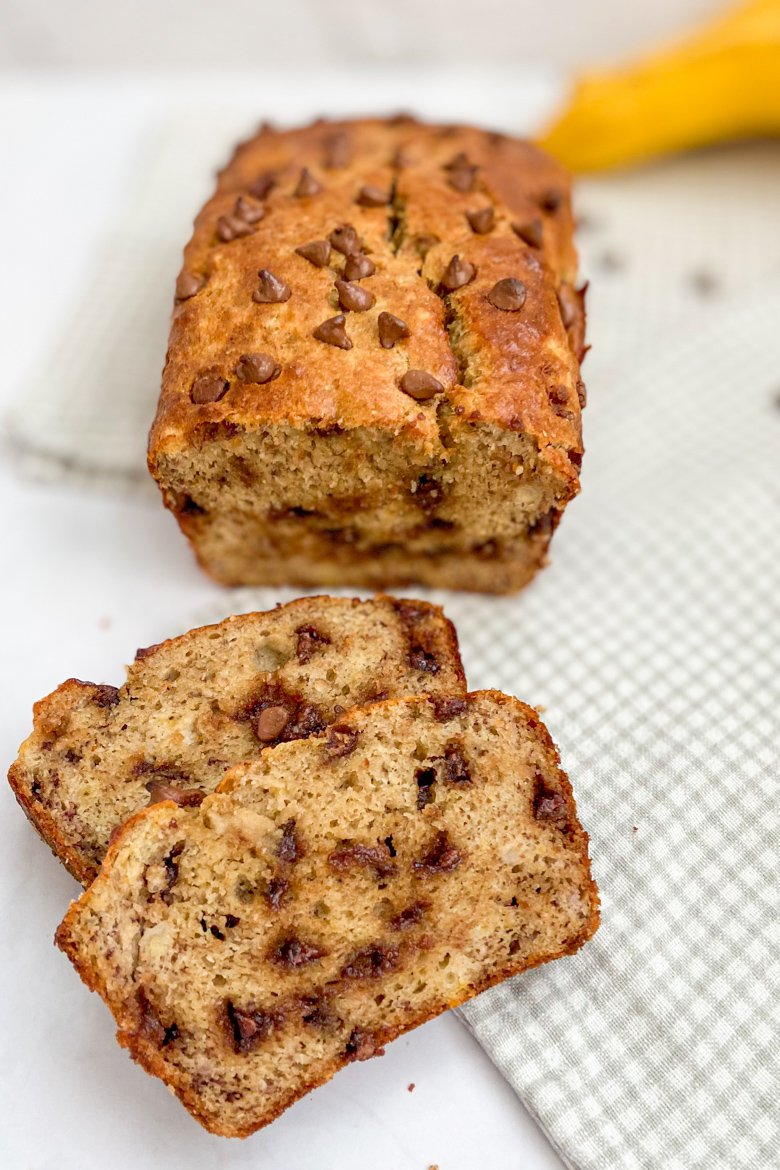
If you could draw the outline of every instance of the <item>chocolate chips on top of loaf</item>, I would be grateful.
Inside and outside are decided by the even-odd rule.
[[[346,332],[346,319],[343,312],[323,321],[313,332],[314,338],[328,345],[347,350],[352,348],[353,344]]]
[[[364,207],[371,208],[379,207],[387,205],[390,201],[391,197],[389,192],[382,190],[374,185],[365,185],[361,189],[356,200],[358,204]]]
[[[423,370],[412,369],[407,371],[402,377],[399,384],[404,393],[419,401],[426,401],[444,390],[442,384],[431,374]]]
[[[177,279],[175,293],[176,299],[181,301],[189,299],[197,294],[205,286],[205,277],[196,275],[186,270],[182,270]]]
[[[522,308],[526,299],[526,288],[523,282],[516,278],[511,277],[501,279],[495,284],[487,295],[487,299],[494,307],[507,312],[516,312]]]
[[[334,283],[337,291],[340,307],[347,311],[362,312],[371,308],[375,301],[373,294],[367,289],[358,284],[339,279]]]
[[[441,277],[441,289],[446,292],[453,292],[471,282],[476,274],[475,266],[455,253],[450,260]]]
[[[220,400],[227,393],[230,383],[217,375],[209,372],[204,372],[195,379],[191,386],[190,395],[192,403],[200,405],[214,403]]]
[[[410,334],[409,328],[404,321],[386,310],[379,314],[377,323],[380,343],[383,348],[393,348],[397,341],[408,338]]]
[[[343,224],[331,231],[329,237],[329,241],[334,249],[346,256],[354,255],[361,252],[362,249],[360,239],[354,227],[350,224]]]
[[[295,252],[303,257],[316,267],[321,268],[327,266],[330,260],[331,252],[331,243],[327,240],[316,240],[309,243],[296,247]]]
[[[465,153],[459,152],[444,168],[449,172],[448,179],[449,185],[455,190],[461,193],[467,193],[473,190],[478,167],[472,164]]]
[[[477,234],[487,234],[493,229],[495,222],[495,212],[492,206],[466,212],[466,217],[472,230]]]
[[[311,173],[305,166],[301,172],[294,192],[295,198],[304,198],[313,196],[319,193],[322,189],[322,185]]]
[[[282,303],[288,301],[292,294],[292,290],[287,284],[268,269],[264,268],[258,271],[259,284],[252,295],[252,300],[258,303]]]
[[[542,220],[537,217],[525,222],[512,223],[512,229],[519,238],[530,246],[539,249],[542,247],[544,230]]]
[[[344,269],[344,278],[349,281],[359,280],[373,275],[376,271],[376,267],[374,263],[368,256],[361,252],[348,254]]]
[[[264,384],[278,377],[281,371],[281,367],[270,354],[263,353],[242,354],[236,367],[236,376],[242,381],[249,383]]]

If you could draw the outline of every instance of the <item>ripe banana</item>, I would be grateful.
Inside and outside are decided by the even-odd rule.
[[[749,0],[672,46],[650,53],[634,64],[616,70],[583,76],[576,84],[571,104],[541,137],[538,143],[575,172],[598,170],[642,161],[663,154],[737,138],[780,135],[780,0]]]

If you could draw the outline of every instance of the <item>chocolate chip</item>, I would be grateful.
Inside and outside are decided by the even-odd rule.
[[[362,1061],[377,1056],[384,1055],[384,1048],[380,1046],[374,1034],[355,1028],[351,1033],[346,1045],[344,1056],[347,1061]]]
[[[243,196],[239,196],[236,202],[233,214],[238,218],[249,225],[253,225],[263,219],[266,213],[265,207],[260,204],[251,201]]]
[[[330,233],[329,238],[331,245],[339,252],[346,256],[354,255],[361,252],[361,243],[355,228],[349,224],[342,224]]]
[[[138,648],[135,654],[135,660],[138,661],[150,656],[156,652],[161,647],[162,643],[152,644],[146,647]]]
[[[233,928],[240,923],[240,920],[241,919],[230,913],[226,914],[226,927]]]
[[[183,789],[177,786],[160,781],[151,780],[146,785],[149,795],[149,806],[164,801],[173,801],[178,807],[198,807],[202,802],[206,794],[198,789]]]
[[[330,759],[341,758],[351,754],[356,748],[359,736],[357,731],[346,726],[338,725],[330,729],[326,743],[326,754]]]
[[[192,274],[186,270],[182,270],[178,277],[176,282],[175,295],[177,300],[186,300],[196,295],[205,286],[205,277]]]
[[[329,865],[338,872],[344,872],[354,867],[373,868],[379,876],[383,877],[387,876],[395,871],[396,865],[386,844],[366,845],[358,842],[343,847],[330,853],[328,859]]]
[[[303,257],[316,267],[322,268],[328,265],[331,253],[331,246],[328,240],[316,240],[296,248],[295,252]]]
[[[558,290],[557,297],[564,326],[567,330],[573,327],[579,320],[582,311],[580,297],[571,285],[563,282]]]
[[[434,654],[429,650],[418,644],[414,644],[410,647],[409,656],[409,662],[413,669],[426,673],[435,674],[439,672],[440,668],[440,664]]]
[[[326,645],[330,645],[331,639],[313,626],[300,626],[296,631],[297,635],[296,655],[300,663],[308,663],[316,652]]]
[[[298,182],[294,191],[294,197],[299,198],[310,197],[316,195],[322,190],[322,186],[305,166],[301,172]]]
[[[292,291],[288,285],[269,270],[264,268],[258,271],[259,282],[258,287],[252,294],[252,299],[257,303],[279,303],[286,302],[290,297]]]
[[[432,511],[439,506],[444,497],[444,487],[432,477],[424,474],[416,482],[414,496],[415,502],[426,511]]]
[[[451,259],[441,278],[441,285],[444,290],[451,292],[470,283],[476,275],[476,268],[468,261],[463,259],[456,253]]]
[[[325,139],[325,151],[324,164],[327,169],[338,169],[346,167],[350,160],[349,142],[345,133],[337,132]]]
[[[229,383],[220,377],[211,373],[200,374],[193,382],[190,391],[190,398],[193,404],[209,404],[219,401],[225,395],[229,388]]]
[[[263,743],[271,742],[279,737],[290,721],[291,713],[288,708],[281,706],[270,706],[263,708],[252,722],[254,732],[258,740]]]
[[[552,213],[558,210],[561,206],[563,202],[563,192],[557,188],[550,188],[542,193],[539,197],[539,206],[546,212]]]
[[[466,153],[462,151],[456,154],[448,163],[444,164],[443,169],[450,171],[462,169],[470,165],[470,161]],[[451,133],[457,132],[458,126],[443,127],[442,132],[447,130]]]
[[[170,890],[178,879],[179,869],[179,859],[185,848],[184,842],[178,842],[169,852],[163,860],[163,864],[166,875],[167,889]]]
[[[341,308],[347,311],[362,312],[372,307],[375,301],[373,294],[367,289],[358,284],[339,279],[335,283]]]
[[[344,270],[344,278],[350,281],[359,280],[374,274],[376,270],[374,262],[367,256],[361,252],[350,254],[347,258]]]
[[[220,941],[225,941],[225,936],[223,932],[219,927],[215,925],[211,925],[209,929],[211,934]]]
[[[282,834],[276,852],[280,860],[289,864],[295,863],[304,853],[296,829],[296,823],[294,818],[289,818],[282,826]]]
[[[562,384],[557,384],[548,388],[547,393],[548,399],[553,406],[564,406],[568,404],[569,394],[567,387]]]
[[[365,185],[362,188],[356,200],[359,205],[373,208],[387,205],[390,201],[390,193],[382,190],[374,185]]]
[[[99,707],[107,708],[115,706],[119,701],[119,689],[108,684],[97,684],[95,687],[91,696],[92,701]]]
[[[313,943],[304,941],[295,936],[288,936],[280,941],[272,950],[268,958],[278,966],[288,969],[297,969],[318,960],[328,954],[326,950]]]
[[[254,226],[238,215],[233,213],[220,216],[217,221],[216,230],[218,238],[224,242],[230,242],[238,238],[244,237],[252,233]]]
[[[587,403],[587,395],[585,383],[580,379],[578,379],[576,386],[578,401],[581,408],[585,407]]]
[[[466,217],[473,231],[477,234],[487,234],[493,229],[495,222],[495,213],[493,207],[486,207],[477,210],[466,212]]]
[[[277,180],[276,174],[270,170],[262,174],[253,182],[249,188],[249,192],[256,198],[261,200],[266,198],[272,188],[276,186]]]
[[[405,322],[387,311],[382,311],[378,317],[378,333],[381,346],[387,349],[393,348],[396,342],[410,336],[410,331]]]
[[[387,975],[397,967],[399,959],[399,952],[397,947],[387,944],[377,943],[359,949],[349,958],[341,970],[341,977],[347,979],[376,979]]]
[[[353,344],[346,332],[345,325],[345,318],[342,313],[326,320],[313,331],[314,338],[324,343],[347,350],[351,349]]]
[[[462,785],[471,783],[471,774],[462,751],[457,744],[446,744],[444,754],[444,778],[447,783]]]
[[[424,401],[430,399],[443,390],[443,386],[435,377],[423,370],[411,369],[404,374],[399,383],[401,389],[412,398],[419,401]]]
[[[434,711],[434,715],[437,721],[445,723],[462,714],[467,710],[467,704],[465,699],[453,697],[445,697],[431,696],[430,698]]]
[[[540,821],[549,821],[561,827],[568,827],[568,806],[565,797],[559,792],[548,787],[544,777],[537,773],[534,779],[533,810],[535,818]]]
[[[449,171],[448,182],[453,189],[461,193],[467,193],[473,190],[478,167],[470,163],[465,153],[460,153],[444,168]]]
[[[583,458],[583,453],[572,450],[569,450],[567,453],[569,460],[574,468],[579,473],[581,470]]]
[[[419,256],[423,259],[427,256],[428,252],[434,247],[441,242],[438,236],[430,234],[420,234],[414,238],[414,245]]]
[[[279,1012],[269,1013],[259,1011],[251,1007],[244,1009],[236,1007],[229,999],[225,1005],[225,1010],[228,1032],[232,1040],[236,1054],[249,1052],[258,1042],[267,1039],[273,1029],[281,1024],[283,1017]]]
[[[526,299],[526,288],[522,281],[513,277],[499,279],[487,295],[487,299],[494,307],[507,312],[516,312],[522,308]]]
[[[339,1026],[342,1022],[335,1009],[331,1000],[328,995],[319,992],[314,995],[302,997],[301,1003],[302,1009],[302,1020],[305,1024],[322,1029],[333,1029]]]
[[[451,844],[447,830],[439,830],[428,852],[420,858],[413,861],[413,870],[424,873],[436,873],[454,870],[461,862],[461,852]]]
[[[541,219],[537,217],[525,223],[516,223],[512,224],[512,229],[519,238],[525,243],[534,248],[541,249],[543,242],[543,223]]]
[[[278,377],[281,371],[281,367],[272,356],[266,353],[243,354],[239,359],[235,371],[236,375],[241,381],[254,384],[264,384]]]
[[[393,930],[400,931],[404,931],[415,925],[419,924],[430,905],[424,902],[418,902],[404,909],[400,913],[390,920],[390,925]]]
[[[289,882],[284,878],[277,876],[270,879],[268,883],[267,898],[271,909],[275,911],[279,910],[286,894],[289,889]]]
[[[433,787],[437,779],[435,768],[426,768],[424,769],[418,769],[415,775],[415,779],[418,787],[418,791],[416,803],[417,809],[421,810],[434,800]]]

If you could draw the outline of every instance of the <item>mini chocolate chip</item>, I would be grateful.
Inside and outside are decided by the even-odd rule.
[[[376,267],[373,261],[367,256],[361,252],[347,256],[344,272],[344,279],[351,281],[358,280],[371,276],[375,273]]]
[[[431,249],[441,242],[438,236],[430,234],[422,234],[415,237],[414,244],[416,250],[421,259],[425,258]]]
[[[378,317],[378,333],[381,346],[387,349],[393,348],[396,342],[410,336],[410,331],[405,322],[387,311],[382,311]]]
[[[390,193],[382,190],[376,186],[368,184],[362,187],[356,201],[360,205],[366,207],[374,208],[387,205],[390,201]]]
[[[558,288],[557,297],[564,327],[568,330],[577,322],[581,313],[581,304],[577,293],[571,285],[565,282]]]
[[[342,132],[336,132],[328,137],[325,141],[325,153],[324,164],[327,169],[339,169],[347,166],[350,159],[349,142],[347,136]]]
[[[301,172],[298,182],[294,191],[294,196],[297,198],[310,197],[316,195],[322,190],[322,186],[305,166]]]
[[[424,873],[434,873],[454,870],[460,863],[462,858],[459,850],[451,844],[447,830],[439,830],[428,852],[420,858],[413,861],[413,870]]]
[[[209,929],[211,934],[220,941],[225,941],[225,935],[219,927],[215,925],[211,925]]]
[[[387,975],[397,967],[399,959],[399,952],[397,947],[387,944],[377,943],[359,949],[349,958],[341,970],[341,976],[346,979],[376,979]]]
[[[543,223],[541,219],[537,217],[525,223],[516,223],[512,224],[512,229],[519,238],[528,245],[537,249],[541,248],[543,243]]]
[[[361,312],[370,309],[375,302],[375,298],[371,292],[357,283],[352,283],[339,279],[335,281],[340,307],[346,311]]]
[[[192,274],[186,270],[182,270],[177,279],[176,284],[175,295],[177,300],[186,300],[196,295],[205,286],[205,277]]]
[[[313,331],[314,338],[324,343],[347,350],[351,349],[353,344],[346,332],[345,325],[345,318],[342,313],[326,320]]]
[[[435,674],[439,672],[440,668],[440,664],[434,654],[429,650],[419,644],[415,644],[411,646],[409,653],[409,662],[413,669],[426,673]]]
[[[281,861],[291,864],[296,862],[304,853],[296,829],[296,822],[294,818],[289,818],[282,826],[282,834],[276,852]]]
[[[346,256],[354,255],[361,252],[361,243],[355,228],[349,224],[342,224],[330,233],[329,238],[331,245],[339,252]]]
[[[328,636],[320,632],[313,625],[298,627],[297,632],[296,656],[301,663],[309,663],[315,652],[323,647],[330,644],[331,640]]]
[[[559,209],[563,201],[563,194],[558,188],[550,188],[539,195],[539,206],[546,212],[553,213]]]
[[[446,745],[444,753],[444,778],[447,783],[463,785],[471,783],[471,774],[463,754],[459,746],[451,743]]]
[[[184,851],[184,842],[177,842],[172,848],[162,861],[166,872],[167,889],[170,890],[178,879],[179,869],[179,859]]]
[[[487,295],[487,299],[494,307],[507,312],[516,312],[522,308],[526,299],[526,287],[518,278],[508,277],[500,280],[496,283]]]
[[[345,1047],[345,1059],[351,1061],[363,1061],[376,1056],[384,1055],[384,1048],[380,1046],[374,1034],[354,1027]]]
[[[380,877],[386,877],[395,871],[396,865],[386,844],[372,845],[366,845],[358,842],[344,846],[330,853],[328,857],[328,862],[331,867],[338,872],[344,872],[354,867],[363,868],[373,868]]]
[[[424,902],[418,902],[402,910],[400,913],[390,920],[390,925],[393,930],[400,931],[404,931],[415,925],[419,924],[430,905]]]
[[[561,793],[549,788],[544,778],[538,772],[534,779],[533,810],[536,819],[542,821],[550,821],[562,827],[568,827],[568,807],[566,799]]]
[[[433,791],[433,786],[437,778],[435,768],[425,768],[416,770],[415,778],[418,788],[416,804],[417,809],[421,810],[434,800]]]
[[[462,153],[454,158],[445,168],[449,171],[448,182],[453,189],[461,193],[467,193],[473,190],[478,167],[470,163],[466,155]]]
[[[266,198],[270,191],[277,183],[276,173],[268,171],[259,176],[251,185],[249,189],[250,194],[256,198],[261,200]]]
[[[195,404],[208,404],[217,402],[225,395],[229,388],[229,383],[222,378],[212,373],[205,373],[200,375],[193,381],[190,392],[190,399]]]
[[[562,384],[557,384],[548,388],[547,393],[548,399],[553,406],[564,406],[568,404],[569,394],[567,387]]]
[[[418,401],[424,401],[430,399],[443,390],[443,386],[435,377],[423,370],[411,369],[404,374],[399,383],[401,389],[411,397]]]
[[[225,1004],[225,1011],[228,1032],[233,1042],[234,1051],[238,1054],[248,1052],[259,1042],[267,1038],[273,1029],[281,1024],[283,1020],[281,1013],[268,1013],[259,1011],[253,1008],[242,1009],[235,1006],[229,999]]]
[[[249,225],[253,225],[263,219],[266,213],[266,209],[260,204],[252,202],[243,196],[239,196],[235,205],[233,215]]]
[[[226,926],[229,928],[233,928],[240,923],[240,918],[230,913],[226,914]]]
[[[441,287],[449,292],[453,291],[470,283],[476,275],[476,268],[468,261],[463,259],[456,253],[451,259],[441,278]]]
[[[291,717],[291,712],[285,707],[280,705],[264,707],[252,721],[253,730],[258,740],[263,743],[270,742],[278,738],[287,726]]]
[[[303,257],[316,267],[322,268],[328,265],[331,253],[331,246],[328,240],[316,240],[296,248],[295,252]]]
[[[466,212],[466,217],[473,231],[477,234],[487,234],[493,229],[495,222],[495,214],[493,206],[472,211]]]
[[[264,268],[258,271],[259,282],[258,287],[252,294],[252,299],[257,303],[284,303],[290,298],[292,290],[286,283],[269,270]]]
[[[281,371],[281,367],[270,354],[263,353],[243,354],[239,359],[236,369],[236,376],[242,381],[255,384],[264,384],[278,377]]]
[[[290,936],[283,939],[274,947],[269,956],[272,962],[286,969],[296,969],[307,965],[327,955],[326,950],[313,943],[307,942],[294,936]]]
[[[198,807],[202,802],[206,794],[198,789],[183,789],[175,785],[151,779],[146,785],[149,796],[149,806],[164,801],[173,801],[178,807]]]
[[[96,684],[91,699],[97,706],[105,708],[115,706],[119,701],[119,689],[108,684]]]
[[[454,697],[444,697],[430,696],[430,702],[432,703],[436,720],[440,722],[445,723],[462,714],[467,710],[467,704],[465,699]]]
[[[268,881],[267,897],[270,907],[273,911],[279,911],[285,896],[289,889],[289,882],[282,877],[273,877]]]
[[[580,379],[578,379],[576,387],[579,404],[582,409],[587,405],[587,395],[585,383]]]
[[[326,754],[329,759],[342,758],[352,753],[357,746],[359,734],[356,730],[345,726],[338,725],[331,728],[325,746]]]
[[[246,236],[252,233],[253,229],[252,225],[238,215],[231,213],[219,217],[217,221],[216,231],[219,239],[224,242],[231,242],[236,239]]]

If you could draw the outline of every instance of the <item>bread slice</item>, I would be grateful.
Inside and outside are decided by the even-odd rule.
[[[351,711],[325,733],[262,751],[255,761],[236,767],[197,809],[164,802],[137,814],[118,832],[95,884],[71,907],[56,937],[86,983],[106,1000],[118,1023],[118,1039],[149,1072],[161,1077],[208,1131],[227,1136],[247,1136],[349,1062],[380,1054],[385,1043],[508,976],[577,950],[598,926],[598,894],[589,869],[586,834],[578,822],[570,785],[548,734],[534,710],[495,691],[460,698],[391,700]]]
[[[465,682],[454,629],[439,608],[421,602],[380,598],[368,601],[311,596],[265,613],[245,614],[139,651],[121,688],[70,679],[34,707],[34,729],[9,772],[9,780],[24,811],[56,854],[83,885],[94,879],[114,829],[149,802],[168,797],[182,804],[197,804],[233,764],[252,758],[263,744],[302,737],[323,729],[346,709],[380,698],[427,693],[446,695],[464,694]]]

